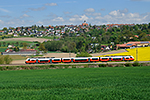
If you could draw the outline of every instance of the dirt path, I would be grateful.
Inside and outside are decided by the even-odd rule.
[[[112,51],[108,52],[98,53],[91,54],[93,57],[103,55],[114,54],[124,52],[128,52],[124,49],[120,49],[122,50]]]
[[[63,58],[67,57],[65,58],[70,57],[75,57],[77,55],[73,53],[70,53],[70,56],[69,53],[49,53],[43,56],[48,57],[52,57],[59,58]]]
[[[51,39],[39,38],[35,38],[27,37],[23,37],[21,38],[9,38],[1,40],[0,41],[32,41],[30,42],[36,41],[41,42],[41,43],[45,41],[51,41]]]

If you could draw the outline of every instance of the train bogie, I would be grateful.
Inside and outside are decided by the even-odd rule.
[[[34,64],[38,61],[34,58],[27,58],[25,62],[27,64]]]

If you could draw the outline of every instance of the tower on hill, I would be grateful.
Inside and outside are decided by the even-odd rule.
[[[88,23],[87,25],[86,20],[84,20],[84,23],[83,21],[82,26],[88,26]]]

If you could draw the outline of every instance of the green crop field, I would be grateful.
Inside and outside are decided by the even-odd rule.
[[[20,100],[24,99],[31,100],[36,99],[41,100],[58,100],[62,99],[67,100],[77,99],[82,100],[133,100],[150,100],[150,66],[146,67],[142,66],[144,67],[117,67],[111,68],[113,67],[97,68],[82,68],[74,69],[76,68],[68,69],[60,69],[38,70],[22,70],[4,71],[0,71],[0,99],[4,99],[13,100],[13,99]]]

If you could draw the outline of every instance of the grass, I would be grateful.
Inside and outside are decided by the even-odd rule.
[[[150,52],[150,47],[142,47],[138,48],[130,49],[125,49],[129,52],[116,53],[116,54],[105,55],[105,56],[118,55],[132,55],[133,56],[135,60],[134,61],[138,60],[139,61],[150,61],[150,55],[149,50]]]
[[[0,81],[1,79],[0,86],[0,99],[18,99],[16,100],[25,99],[42,99],[44,100],[49,99],[56,100],[60,99],[69,100],[75,99],[84,100],[99,100],[103,99],[110,100],[118,100],[122,99],[131,100],[149,100],[150,98],[149,93],[150,95],[150,76],[150,67],[120,67],[110,68],[106,67],[108,68],[92,68],[70,69],[64,69],[42,70],[31,70],[9,71],[1,71],[0,74]]]
[[[18,42],[19,46],[18,44],[19,47],[21,43],[22,43],[35,44],[34,42],[28,41],[17,41],[13,40],[11,41],[0,41],[1,45],[0,46],[2,47],[8,47],[8,43],[10,43],[10,45],[18,46],[17,45],[16,43]],[[5,42],[5,46],[2,44]]]
[[[12,58],[12,60],[25,60],[26,58],[26,57],[19,55],[9,55],[10,58]],[[0,55],[0,57],[2,56],[4,55]]]
[[[4,47],[0,47],[0,52],[6,52],[4,51],[8,48]]]
[[[13,40],[11,41],[0,41],[2,45],[3,43],[3,42],[12,44],[13,43],[19,42],[19,44],[22,43],[34,43],[30,41],[21,41]]]

